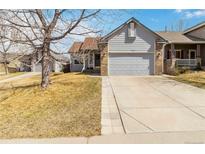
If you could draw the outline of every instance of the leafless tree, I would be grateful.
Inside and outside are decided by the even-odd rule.
[[[52,10],[41,10],[37,9],[35,10],[1,10],[0,19],[5,21],[3,25],[4,26],[17,30],[19,35],[15,40],[9,38],[12,42],[24,44],[32,46],[35,52],[42,52],[42,74],[41,87],[46,88],[49,84],[49,64],[52,58],[52,54],[51,53],[56,51],[51,47],[58,43],[69,35],[83,35],[91,33],[95,33],[98,32],[88,27],[84,23],[94,17],[96,17],[100,10],[58,10],[60,9]]]
[[[177,21],[176,26],[176,31],[182,32],[184,29],[184,21],[185,20],[181,19]]]
[[[18,59],[23,55],[21,54],[17,51],[18,49],[18,47],[14,45],[16,44],[9,39],[7,39],[8,37],[13,38],[14,38],[16,33],[15,34],[15,30],[5,26],[1,25],[0,26],[0,48],[1,62],[3,63],[5,71],[5,74],[8,74],[9,72],[8,68],[8,64],[13,62],[14,61]],[[4,21],[0,21],[2,24],[3,22]]]

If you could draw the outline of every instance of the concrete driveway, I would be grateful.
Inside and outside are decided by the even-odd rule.
[[[174,81],[164,77],[159,76],[135,77],[121,77],[114,76],[110,77],[107,77],[107,80],[103,82],[107,82],[107,89],[110,88],[109,92],[113,94],[113,98],[116,104],[121,121],[121,124],[126,134],[133,133],[158,132],[167,132],[196,131],[200,131],[205,130],[205,90],[201,89],[185,84]],[[108,103],[114,101],[107,98]],[[112,114],[112,109],[110,109],[110,114]],[[108,97],[108,93],[107,95],[104,97]]]

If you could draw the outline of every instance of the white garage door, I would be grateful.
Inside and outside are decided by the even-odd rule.
[[[154,54],[152,53],[110,53],[109,56],[109,75],[147,75],[154,74]]]

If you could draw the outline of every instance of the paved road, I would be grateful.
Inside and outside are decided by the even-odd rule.
[[[25,78],[33,77],[31,76],[42,74],[39,72],[28,72],[28,73],[16,76],[1,80],[0,79],[0,83],[3,83],[17,80]]]
[[[200,131],[205,130],[205,90],[201,89],[171,80],[164,77],[154,76],[156,77],[116,77],[108,77],[113,94],[120,111],[120,115],[122,120],[122,124],[125,129],[125,134],[141,133],[164,132],[177,132],[196,131]]]

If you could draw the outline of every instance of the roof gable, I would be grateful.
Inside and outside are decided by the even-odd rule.
[[[127,25],[131,22],[133,22],[140,26],[141,26],[146,29],[146,30],[150,32],[161,39],[164,40],[163,38],[153,31],[141,23],[136,19],[133,17],[131,18],[125,22],[121,25],[119,26],[115,29],[106,35],[102,38],[102,41],[106,41],[110,39],[111,37],[117,33]]]
[[[68,52],[71,53],[79,53],[80,51],[93,50],[99,50],[98,44],[101,38],[99,37],[86,37],[83,42],[74,42],[70,48]]]
[[[100,39],[100,37],[89,37],[85,38],[85,39],[82,45],[81,49],[84,50],[98,50],[99,48],[98,47],[98,43]]]
[[[80,50],[83,43],[84,42],[74,42],[72,46],[71,47],[68,52],[71,53],[76,53],[80,51],[78,50]]]
[[[187,29],[182,33],[185,34],[186,34],[200,28],[205,26],[205,21],[202,22]]]

